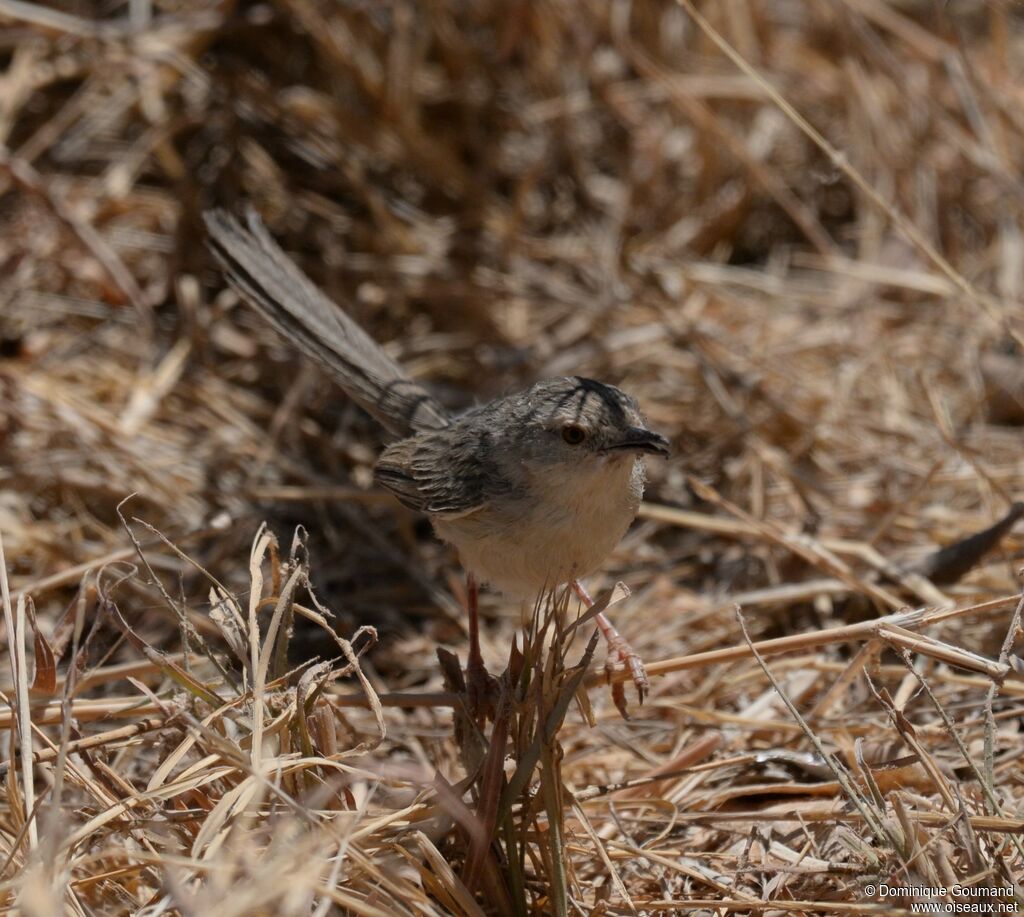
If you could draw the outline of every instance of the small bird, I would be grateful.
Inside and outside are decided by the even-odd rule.
[[[375,480],[407,507],[427,514],[437,535],[455,548],[467,573],[470,644],[466,686],[472,698],[486,695],[490,681],[479,650],[478,582],[490,584],[512,598],[528,599],[568,583],[587,606],[594,604],[580,580],[597,569],[629,528],[640,506],[645,482],[644,454],[669,456],[668,440],[646,427],[635,399],[610,384],[575,376],[548,380],[452,416],[419,384],[411,380],[367,333],[324,295],[275,242],[254,213],[248,215],[247,226],[220,210],[204,214],[211,246],[234,289],[295,346],[326,369],[346,393],[399,439],[384,449],[375,466]],[[603,613],[595,618],[608,643],[608,672],[627,664],[642,703],[649,685],[641,661]],[[621,690],[614,698],[625,715]]]

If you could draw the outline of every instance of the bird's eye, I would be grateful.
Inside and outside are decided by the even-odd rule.
[[[586,431],[581,427],[574,424],[570,424],[562,427],[562,436],[565,442],[571,445],[577,445],[583,442],[586,437]]]

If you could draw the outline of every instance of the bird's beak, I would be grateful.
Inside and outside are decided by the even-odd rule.
[[[670,448],[668,440],[659,433],[639,427],[632,427],[623,431],[619,437],[605,447],[604,451],[633,451],[660,455],[666,458],[670,456]]]

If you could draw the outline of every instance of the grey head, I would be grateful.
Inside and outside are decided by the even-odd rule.
[[[565,482],[585,487],[589,480],[600,481],[610,466],[631,465],[644,453],[669,456],[669,441],[646,427],[635,399],[614,386],[581,377],[562,377],[537,383],[522,392],[494,400],[460,415],[446,430],[426,432],[394,444],[383,453],[376,467],[376,479],[408,506],[435,515],[457,516],[474,511],[504,497],[514,497],[538,484]]]
[[[669,444],[665,438],[647,428],[634,398],[614,386],[584,377],[563,377],[539,382],[520,393],[502,398],[474,411],[465,419],[475,425],[500,426],[508,435],[506,445],[522,463],[564,464],[576,468],[589,459],[604,459],[627,454],[649,453],[665,456],[669,455]]]

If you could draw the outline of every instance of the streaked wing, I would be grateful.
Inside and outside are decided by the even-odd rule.
[[[449,518],[465,515],[488,504],[493,498],[508,491],[505,482],[495,477],[492,464],[489,471],[486,454],[470,436],[454,428],[449,430],[424,433],[390,445],[380,456],[374,471],[376,480],[407,507],[431,515]]]

